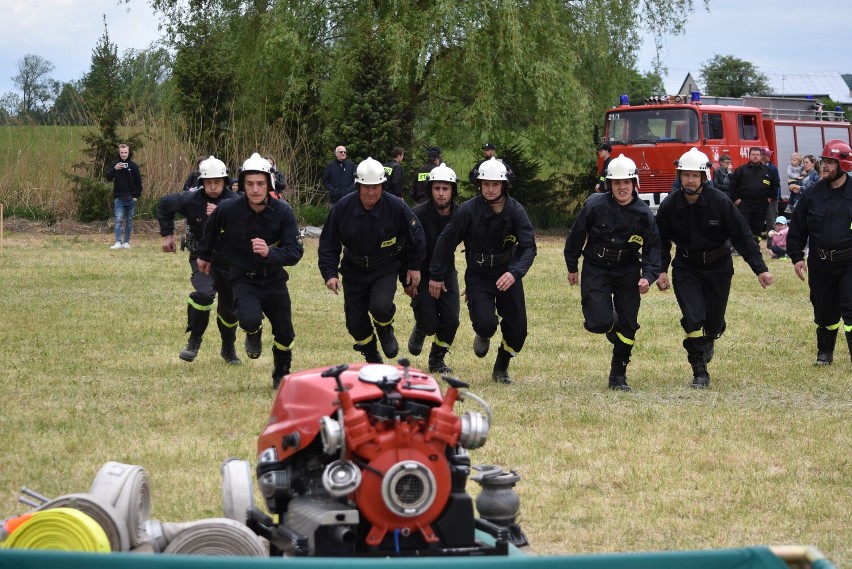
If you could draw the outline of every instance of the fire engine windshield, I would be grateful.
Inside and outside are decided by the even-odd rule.
[[[689,108],[661,108],[659,109],[613,110],[607,114],[605,131],[606,141],[612,144],[626,144],[645,143],[654,144],[662,142],[697,142],[699,137],[699,124],[696,110]]]

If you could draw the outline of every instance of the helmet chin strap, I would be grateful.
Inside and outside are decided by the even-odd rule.
[[[702,183],[698,188],[694,190],[686,188],[685,186],[681,186],[685,194],[690,195],[690,196],[700,194],[703,189],[704,185],[704,183]]]

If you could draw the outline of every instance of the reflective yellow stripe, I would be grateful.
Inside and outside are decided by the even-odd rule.
[[[616,332],[616,334],[620,341],[628,345],[634,345],[635,341],[622,335],[620,332]]]
[[[436,335],[433,341],[434,344],[440,347],[449,348],[451,347],[451,344],[440,341]]]
[[[262,332],[263,325],[262,323],[258,329],[254,331],[250,331],[246,330],[246,333],[249,334],[255,334],[260,332],[261,330]]]
[[[376,320],[377,319],[371,317],[374,324],[378,326],[387,326],[392,324],[393,322],[393,317],[390,321],[386,322],[380,322]]]
[[[276,341],[273,342],[274,347],[279,349],[280,350],[284,351],[288,351],[292,350],[295,344],[295,339],[294,339],[289,346],[284,345],[279,343]]]
[[[355,341],[356,345],[365,345],[369,343],[374,339],[374,335],[372,333],[370,336],[363,340],[357,340]]]
[[[191,297],[188,297],[188,304],[194,308],[200,311],[209,311],[213,308],[213,304],[207,305],[203,305],[199,304],[194,301],[193,301]]]
[[[217,314],[217,318],[219,322],[220,322],[225,326],[229,328],[232,328],[237,326],[238,325],[238,321],[236,321],[232,323],[230,323],[224,320],[221,315]]]
[[[508,345],[504,339],[501,343],[502,348],[513,356],[517,356],[517,351],[514,350],[510,347]]]
[[[685,333],[687,338],[692,338],[701,337],[704,335],[702,329],[701,331],[700,329],[695,331]]]
[[[844,325],[845,332],[848,334],[848,333],[852,333],[852,325]]]
[[[842,322],[842,321],[843,320],[839,321],[835,324],[827,326],[824,327],[828,330],[838,330]]]

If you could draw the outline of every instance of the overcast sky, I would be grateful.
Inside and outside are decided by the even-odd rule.
[[[715,54],[730,55],[752,62],[767,75],[797,73],[810,71],[852,73],[852,49],[849,38],[852,25],[852,2],[821,2],[811,4],[805,0],[767,0],[760,2],[737,0],[711,0],[711,14],[701,9],[691,16],[685,35],[666,39],[662,60],[669,69],[665,81],[668,93],[676,92],[688,71],[697,73],[701,63],[712,58]],[[0,0],[0,11],[6,24],[0,38],[0,94],[15,89],[11,78],[17,74],[17,62],[27,54],[39,55],[56,66],[51,76],[60,82],[78,79],[89,70],[92,50],[103,31],[101,14],[106,14],[111,41],[117,45],[120,55],[128,48],[144,49],[159,38],[158,22],[146,0],[133,0],[120,4],[118,0]],[[650,70],[653,57],[653,44],[648,40],[643,44],[638,65],[640,71]]]

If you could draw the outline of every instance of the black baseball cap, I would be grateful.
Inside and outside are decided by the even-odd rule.
[[[608,152],[612,152],[612,148],[610,144],[606,143],[602,143],[598,146],[597,150],[599,151],[603,150]]]
[[[434,159],[440,157],[442,153],[441,148],[437,146],[432,146],[428,151],[428,156],[430,159]]]
[[[491,142],[487,142],[483,145],[482,150],[496,150],[496,147]]]

